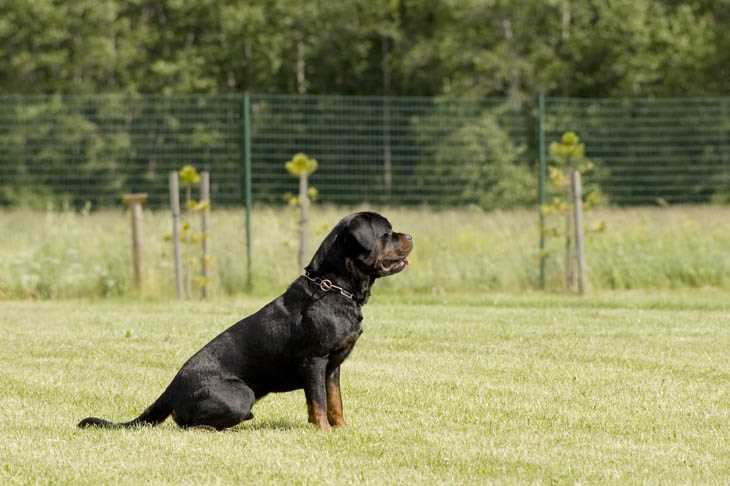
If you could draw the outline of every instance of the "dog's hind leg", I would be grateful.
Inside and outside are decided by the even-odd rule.
[[[173,418],[178,425],[185,428],[204,428],[211,427],[217,430],[221,430],[232,427],[243,421],[253,418],[251,410],[255,400],[254,392],[243,381],[236,379],[224,379],[207,381],[204,386],[194,391],[190,400],[185,400],[176,407],[173,413]]]

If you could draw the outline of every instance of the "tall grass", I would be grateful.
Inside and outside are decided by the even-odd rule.
[[[90,212],[7,210],[0,213],[0,298],[61,298],[133,295],[148,298],[166,298],[174,295],[169,212],[145,210],[145,286],[140,292],[133,288],[128,216],[121,210]],[[486,212],[473,208],[450,210],[380,208],[397,229],[414,234],[415,248],[407,274],[378,283],[378,288],[436,295],[496,291],[522,291],[536,288],[538,271],[537,225],[535,211],[522,210]],[[730,287],[730,207],[679,207],[675,208],[607,209],[590,212],[587,221],[605,221],[606,231],[588,236],[587,256],[591,289],[602,289]],[[253,292],[261,296],[279,292],[296,277],[296,213],[289,208],[256,208],[253,218]],[[210,246],[213,257],[212,295],[228,295],[242,292],[245,282],[244,217],[241,210],[214,210],[211,216]],[[334,224],[353,208],[315,207],[312,217],[311,252]],[[562,264],[561,241],[556,238],[549,241],[548,286],[556,291],[562,288]]]

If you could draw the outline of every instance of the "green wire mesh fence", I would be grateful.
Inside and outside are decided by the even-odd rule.
[[[282,202],[282,194],[295,188],[295,182],[284,172],[282,163],[298,152],[305,152],[319,161],[319,168],[312,178],[324,201],[343,204],[359,203],[453,205],[480,202],[483,187],[493,183],[507,164],[519,164],[529,176],[530,121],[527,112],[510,110],[502,99],[458,100],[449,99],[318,96],[256,96],[252,98],[253,121],[252,146],[254,200],[270,202]],[[534,185],[527,198],[534,198]],[[507,151],[494,159],[498,151]]]
[[[296,181],[287,174],[283,164],[299,151],[319,160],[319,168],[310,181],[318,188],[321,201],[338,204],[361,204],[456,206],[474,204],[487,208],[522,206],[536,203],[538,191],[538,119],[542,116],[547,144],[569,130],[577,132],[597,167],[594,177],[609,203],[617,205],[730,202],[730,98],[642,99],[593,99],[545,98],[543,114],[535,103],[517,107],[505,99],[459,99],[392,97],[250,95],[246,104],[242,95],[206,96],[10,96],[0,97],[0,205],[21,205],[63,201],[72,206],[106,206],[119,204],[123,192],[148,192],[151,206],[165,206],[167,199],[167,173],[187,163],[210,171],[213,201],[217,205],[243,205],[246,149],[250,151],[253,203],[284,204],[284,193],[296,191]]]
[[[0,204],[36,204],[40,201],[63,201],[73,206],[80,206],[90,202],[95,206],[119,205],[122,192],[146,192],[150,194],[152,206],[167,201],[167,173],[187,163],[198,164],[203,167],[214,167],[212,188],[220,201],[240,201],[241,195],[240,120],[241,109],[235,103],[241,97],[195,97],[117,96],[5,97],[0,99]]]
[[[565,130],[574,130],[585,144],[588,156],[596,162],[599,168],[595,176],[597,183],[610,202],[619,205],[637,205],[675,203],[730,202],[730,98],[585,99],[546,98],[545,105],[546,140],[557,140]]]

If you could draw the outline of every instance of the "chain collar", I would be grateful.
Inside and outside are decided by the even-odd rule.
[[[341,287],[334,284],[331,280],[327,279],[322,279],[318,277],[310,277],[306,271],[303,275],[305,278],[314,283],[324,292],[328,292],[332,290],[338,291],[341,295],[351,300],[354,300],[354,294],[346,290]]]

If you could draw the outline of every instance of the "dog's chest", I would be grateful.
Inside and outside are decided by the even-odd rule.
[[[351,349],[363,331],[361,325],[361,320],[351,324],[350,326],[343,326],[342,332],[338,334],[334,347],[338,350],[345,349]]]
[[[337,366],[343,362],[351,353],[359,337],[363,331],[361,325],[362,315],[358,319],[350,322],[345,325],[341,324],[337,333],[337,337],[330,346],[329,355],[330,366]]]
[[[307,322],[305,326],[310,342],[315,343],[318,348],[329,353],[337,353],[351,350],[357,340],[362,333],[362,321],[363,317],[359,307],[355,305],[339,306],[323,306],[310,310],[305,318]]]
[[[331,319],[326,326],[326,336],[321,336],[330,342],[332,347],[338,349],[351,348],[362,333],[362,315],[357,308],[357,312],[351,312],[343,313],[339,315],[335,314]]]

